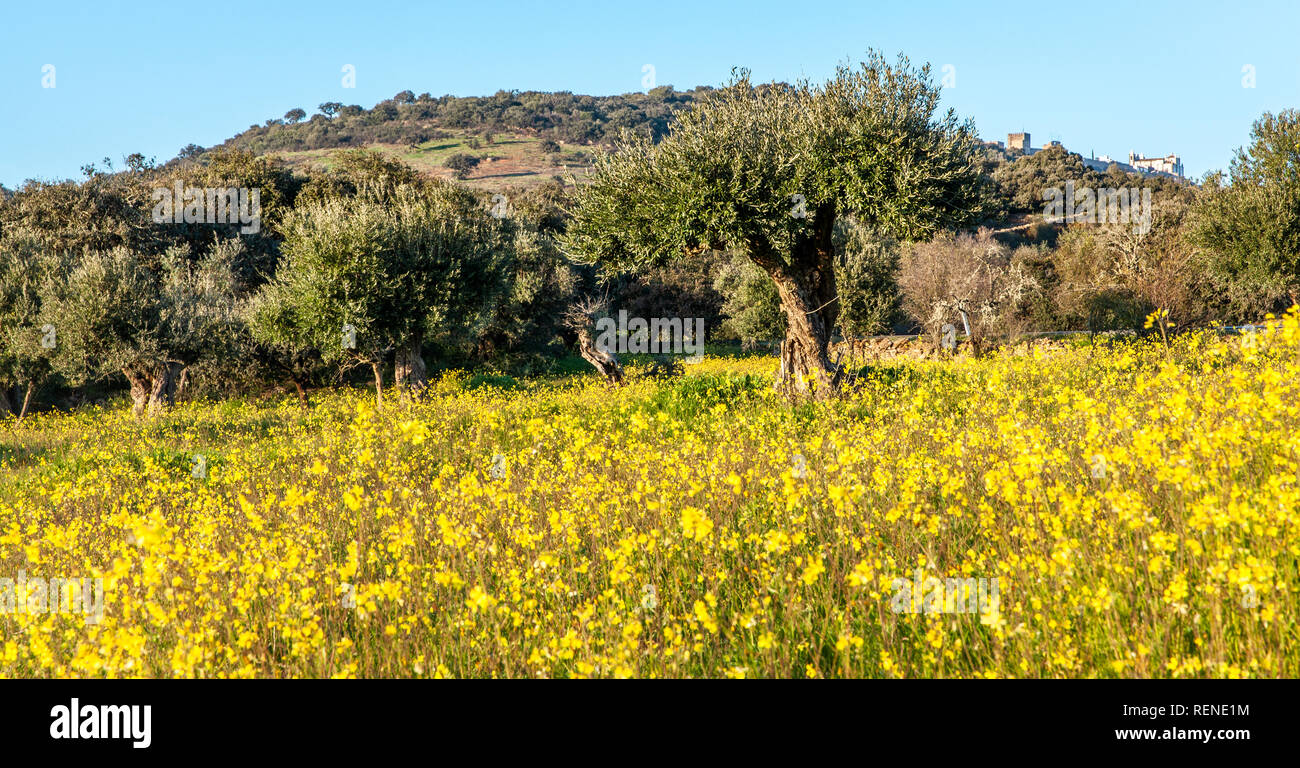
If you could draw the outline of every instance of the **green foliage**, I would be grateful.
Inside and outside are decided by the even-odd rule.
[[[8,407],[21,408],[20,402],[9,403],[6,390],[38,387],[50,373],[52,350],[41,343],[46,332],[38,321],[41,315],[40,289],[51,266],[50,259],[44,255],[40,240],[24,233],[11,233],[0,238],[0,416],[4,416]],[[20,396],[15,392],[14,401]]]
[[[295,202],[297,207],[305,207],[332,199],[357,197],[362,195],[377,201],[390,200],[401,187],[421,187],[425,180],[409,165],[376,151],[358,149],[341,152],[334,156],[334,165],[328,172],[314,175],[304,184]]]
[[[47,249],[54,251],[108,250],[121,246],[144,251],[158,251],[159,234],[154,228],[149,215],[149,191],[137,176],[132,174],[95,174],[80,184],[70,181],[55,183],[29,181],[0,206],[0,234],[18,231],[40,237]]]
[[[455,153],[447,158],[442,165],[447,168],[453,171],[457,178],[462,179],[467,178],[470,172],[479,165],[481,159],[479,157],[465,153]],[[474,140],[472,138],[470,146],[473,146]]]
[[[718,373],[687,376],[671,380],[670,384],[660,387],[644,402],[644,408],[651,413],[664,413],[676,419],[689,421],[708,413],[718,406],[734,408],[757,402],[771,391],[771,382],[759,376]]]
[[[298,196],[302,183],[274,159],[256,156],[246,151],[220,148],[204,155],[197,161],[168,167],[137,181],[149,199],[146,207],[150,211],[158,202],[152,198],[152,191],[161,188],[171,189],[178,181],[183,188],[214,189],[245,189],[257,192],[257,209],[248,211],[258,217],[259,227],[257,233],[244,233],[241,223],[149,223],[155,252],[178,246],[187,247],[192,254],[201,255],[223,244],[240,243],[239,247],[231,253],[231,267],[236,280],[236,289],[242,295],[252,292],[264,282],[274,270],[279,257],[280,224]]]
[[[1046,202],[1043,197],[1044,191],[1053,188],[1064,190],[1067,182],[1072,182],[1078,190],[1084,187],[1092,189],[1149,188],[1155,200],[1190,199],[1191,193],[1187,184],[1168,176],[1127,173],[1114,163],[1102,173],[1086,165],[1081,154],[1070,152],[1060,145],[1050,145],[1030,155],[1019,154],[1012,158],[1003,150],[985,145],[983,166],[996,188],[997,200],[1005,213],[1034,214],[1043,212]]]
[[[336,148],[380,143],[407,145],[418,143],[433,130],[450,130],[481,135],[486,131],[534,135],[575,144],[609,143],[625,130],[657,140],[665,134],[674,115],[711,90],[705,87],[680,93],[665,85],[646,94],[634,93],[610,96],[587,96],[568,92],[502,91],[488,97],[412,97],[406,90],[368,110],[331,101],[319,105],[322,119],[296,123],[286,115],[287,125],[275,120],[269,125],[255,125],[227,142],[229,146],[259,153]]]
[[[723,297],[722,311],[725,318],[718,338],[736,338],[746,345],[779,339],[785,335],[785,319],[775,283],[768,274],[745,256],[735,254],[723,265],[716,275],[714,287]]]
[[[715,336],[722,324],[723,297],[714,287],[717,276],[730,258],[728,253],[705,251],[691,254],[664,264],[651,266],[638,274],[625,274],[606,283],[610,297],[610,308],[616,312],[625,310],[629,317],[701,318],[704,322],[706,337]],[[590,266],[584,266],[585,272],[595,272]]]
[[[1096,188],[1103,185],[1103,175],[1086,166],[1079,154],[1069,152],[1059,145],[1053,145],[1042,149],[1031,155],[1023,155],[1011,162],[998,167],[993,176],[1000,197],[1006,200],[1009,209],[1024,213],[1041,213],[1044,207],[1043,190],[1050,188],[1064,189],[1067,182],[1072,182],[1078,187]]]
[[[90,251],[79,257],[63,256],[58,272],[44,285],[42,318],[59,328],[59,346],[54,367],[71,383],[76,385],[109,375],[141,361],[150,365],[164,356],[164,332],[157,277],[138,253],[120,247],[110,251]]]
[[[892,237],[876,233],[851,218],[837,222],[835,234],[836,261],[835,269],[839,300],[839,330],[844,337],[859,338],[886,332],[897,320],[901,311],[901,296],[896,279],[900,256],[899,245]]]
[[[273,158],[259,156],[247,150],[219,148],[204,155],[203,162],[190,167],[184,177],[187,184],[203,188],[224,188],[233,187],[259,190],[261,213],[261,232],[266,236],[279,235],[282,221],[292,207],[301,182],[288,172],[281,163]]]
[[[688,250],[715,248],[786,261],[836,215],[854,213],[865,223],[897,237],[914,238],[979,216],[984,192],[975,159],[976,140],[973,125],[960,123],[951,111],[937,117],[939,90],[931,81],[928,66],[915,71],[902,56],[893,68],[874,52],[859,68],[840,67],[832,80],[821,86],[751,85],[746,72],[678,118],[661,144],[630,136],[596,165],[591,182],[577,193],[578,212],[566,238],[566,250],[586,260],[626,269],[676,257]]]
[[[1188,239],[1199,250],[1203,263],[1238,318],[1252,319],[1296,300],[1300,289],[1300,110],[1286,110],[1276,115],[1267,113],[1254,124],[1250,146],[1238,150],[1231,167],[1228,185],[1218,176],[1209,178],[1194,211]]]
[[[503,245],[509,253],[509,263],[502,272],[500,290],[495,292],[477,315],[475,325],[449,351],[475,363],[485,363],[517,373],[542,371],[549,368],[553,359],[565,352],[561,323],[562,313],[578,294],[583,275],[560,252],[555,239],[567,224],[565,189],[559,184],[545,183],[536,187],[511,193],[502,217],[501,198],[491,199],[484,195],[481,203],[498,214]]]
[[[58,328],[58,344],[53,358],[54,368],[71,383],[78,384],[110,376],[125,370],[153,370],[169,364],[187,365],[206,358],[219,357],[238,332],[238,307],[228,249],[219,249],[193,260],[186,248],[171,248],[157,263],[123,247],[105,252],[87,252],[79,257],[63,255],[42,286],[40,320]]]
[[[503,278],[503,288],[485,309],[473,334],[475,356],[480,360],[491,360],[508,365],[525,362],[524,357],[537,364],[539,356],[560,353],[560,318],[564,309],[578,294],[579,275],[562,256],[551,234],[539,230],[522,221],[508,220],[502,226],[511,235],[507,245],[511,255],[511,266]]]
[[[444,183],[433,183],[423,190],[400,187],[389,202],[380,202],[364,197],[326,200],[295,211],[287,221],[283,264],[252,306],[251,321],[255,337],[261,341],[319,350],[326,361],[379,362],[394,349],[439,335],[461,338],[471,331],[486,303],[500,290],[508,253],[502,241],[502,229],[468,192]],[[356,348],[343,347],[344,325],[355,328]]]

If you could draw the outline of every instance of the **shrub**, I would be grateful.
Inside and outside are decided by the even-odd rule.
[[[455,153],[448,157],[443,163],[444,167],[452,170],[457,179],[466,179],[470,172],[480,164],[480,158],[466,153]]]
[[[969,334],[978,349],[987,344],[992,335],[1017,331],[1017,313],[1028,299],[1038,293],[1040,287],[1021,261],[1016,260],[1008,248],[999,242],[985,229],[976,235],[942,233],[927,242],[918,243],[909,248],[902,259],[899,281],[906,309],[937,341],[943,325],[951,323],[960,329],[969,323]]]

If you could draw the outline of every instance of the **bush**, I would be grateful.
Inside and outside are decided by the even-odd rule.
[[[983,347],[993,335],[1020,331],[1018,314],[1027,302],[1040,291],[1040,286],[1023,263],[985,229],[976,235],[941,233],[928,242],[918,243],[909,248],[902,259],[899,281],[907,312],[938,341],[942,326],[949,323],[961,330],[968,321],[970,335],[977,348]]]
[[[466,153],[455,153],[447,158],[442,165],[452,171],[458,180],[467,178],[470,172],[480,164],[480,158],[474,156]]]
[[[1276,115],[1266,113],[1253,127],[1251,146],[1238,150],[1232,164],[1227,186],[1219,175],[1210,178],[1197,202],[1188,237],[1199,253],[1199,260],[1226,299],[1236,319],[1251,320],[1300,300],[1300,110],[1292,109]]]

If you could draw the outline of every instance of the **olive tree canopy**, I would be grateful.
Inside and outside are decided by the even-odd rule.
[[[1292,109],[1275,114],[1265,113],[1253,126],[1250,145],[1237,151],[1230,168],[1228,183],[1219,174],[1208,178],[1198,198],[1188,235],[1209,275],[1239,320],[1252,320],[1269,311],[1277,311],[1300,300],[1300,110]]]
[[[787,317],[779,384],[789,392],[829,394],[837,388],[841,370],[828,358],[829,335],[839,313],[834,268],[833,232],[837,218],[851,213],[866,224],[901,239],[912,240],[979,218],[986,198],[976,152],[978,143],[973,125],[939,109],[939,87],[931,81],[929,66],[915,70],[904,56],[891,65],[873,51],[857,68],[843,64],[826,84],[751,84],[747,71],[736,71],[730,84],[714,92],[679,117],[661,143],[625,135],[614,152],[598,160],[589,184],[580,189],[564,246],[572,256],[612,272],[634,270],[700,249],[728,249],[745,255],[774,279]]]
[[[502,279],[511,255],[502,224],[480,205],[471,193],[447,183],[433,182],[422,188],[402,185],[385,200],[368,194],[350,198],[327,198],[295,210],[287,219],[282,262],[275,275],[252,302],[249,321],[255,338],[262,342],[319,351],[326,362],[371,365],[378,399],[382,402],[383,368],[388,355],[395,355],[395,380],[402,393],[419,393],[426,386],[426,367],[421,350],[425,339],[462,328],[502,290]]]

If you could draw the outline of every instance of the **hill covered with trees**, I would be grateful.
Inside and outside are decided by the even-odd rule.
[[[268,119],[263,125],[254,125],[224,143],[229,146],[259,153],[359,146],[376,143],[407,145],[420,144],[438,137],[438,131],[474,135],[509,133],[585,145],[608,143],[625,130],[657,140],[664,135],[675,114],[712,89],[704,86],[680,93],[671,86],[662,86],[646,92],[607,96],[588,96],[568,92],[504,91],[485,97],[434,96],[404,91],[369,108],[335,102],[322,103],[309,119],[304,109],[292,108],[281,118]]]

